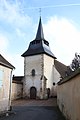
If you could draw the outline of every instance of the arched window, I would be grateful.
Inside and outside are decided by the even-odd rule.
[[[55,86],[55,82],[53,82],[53,86]]]
[[[32,76],[35,76],[35,69],[32,69]]]

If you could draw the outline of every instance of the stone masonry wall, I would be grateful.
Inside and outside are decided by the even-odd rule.
[[[29,97],[30,99],[30,89],[31,87],[35,87],[37,90],[37,97],[40,97],[40,93],[41,83],[42,69],[42,55],[35,55],[33,56],[29,56],[25,58],[24,59],[24,76],[23,91],[23,96],[25,97]],[[32,72],[33,68],[35,71],[35,76],[32,76]]]
[[[18,99],[22,97],[23,96],[23,92],[22,88],[23,90],[23,85],[19,83],[12,83],[12,92],[11,96],[12,100]]]

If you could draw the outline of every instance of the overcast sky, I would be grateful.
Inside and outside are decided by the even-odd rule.
[[[51,51],[52,51],[59,61],[67,65],[69,65],[74,57],[75,52],[76,52],[80,53],[80,0],[0,0],[0,54],[2,54],[8,61],[14,65],[16,69],[15,69],[13,73],[16,75],[24,75],[24,58],[20,56],[26,51],[29,45],[30,41],[34,40],[36,35],[40,15],[39,8],[41,8],[41,12],[42,22],[43,26],[44,36],[47,41],[49,41]]]

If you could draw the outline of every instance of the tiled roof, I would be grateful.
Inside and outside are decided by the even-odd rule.
[[[0,64],[9,68],[14,69],[16,68],[11,64],[0,54]]]
[[[15,83],[21,83],[22,85],[22,81],[24,77],[25,76],[14,76],[13,74],[12,82]]]
[[[60,74],[63,79],[65,77],[65,73],[67,70],[67,66],[60,62],[56,60],[54,62],[55,67]]]
[[[43,29],[41,19],[41,18],[40,16],[39,24],[36,36],[35,40],[31,41],[27,51],[26,51],[21,55],[24,57],[33,55],[42,54],[44,53],[54,58],[57,58],[55,56],[51,51],[49,47],[49,42],[44,39]]]
[[[66,78],[60,79],[62,80],[58,82],[58,85],[60,85],[71,80],[73,79],[71,78],[77,77],[75,76],[80,75],[80,68],[77,69],[77,70],[73,72],[68,76],[64,77]]]
[[[57,58],[55,56],[50,50],[49,46],[45,45],[44,42],[45,41],[38,41],[41,43],[37,44],[36,41],[34,41],[35,43],[35,45],[32,45],[32,42],[31,42],[29,47],[27,51],[22,54],[23,57],[35,55],[40,54],[44,54],[44,53],[54,58]]]

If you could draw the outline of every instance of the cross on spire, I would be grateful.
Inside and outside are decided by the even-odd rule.
[[[54,58],[55,60],[56,58],[52,52],[50,50],[49,46],[49,42],[44,39],[43,29],[41,20],[41,16],[40,15],[39,23],[37,31],[36,38],[32,41],[30,43],[27,51],[25,51],[22,55],[23,57],[35,55],[42,54],[46,54]]]
[[[39,13],[41,17],[41,8],[39,8]]]

